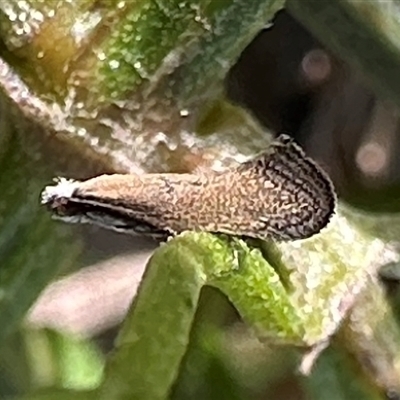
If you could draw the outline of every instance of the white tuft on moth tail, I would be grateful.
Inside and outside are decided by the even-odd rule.
[[[41,196],[41,204],[47,204],[57,199],[62,198],[69,198],[73,196],[73,194],[79,185],[79,181],[74,180],[61,177],[56,177],[58,178],[54,178],[55,185],[48,186],[42,191]]]

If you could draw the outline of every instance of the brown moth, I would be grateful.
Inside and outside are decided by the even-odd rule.
[[[146,174],[142,175],[122,174],[104,175],[81,182],[60,178],[55,186],[47,186],[42,194],[42,201],[51,211],[55,218],[74,223],[90,223],[125,233],[150,235],[160,239],[188,230],[201,231],[264,239],[287,240],[305,239],[317,233],[327,225],[335,209],[335,195],[332,183],[325,172],[311,159],[307,157],[299,146],[288,136],[282,134],[264,153],[247,162],[223,172],[209,172],[201,174]]]

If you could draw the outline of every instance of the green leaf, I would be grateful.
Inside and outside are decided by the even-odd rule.
[[[58,386],[66,389],[81,390],[89,390],[98,386],[102,378],[103,366],[103,358],[99,351],[93,343],[88,340],[74,338],[68,335],[49,330],[28,330],[25,334],[25,344],[30,362],[30,366],[33,384],[38,387],[43,386]]]
[[[62,389],[45,389],[47,390],[42,390],[25,396],[18,399],[19,400],[90,400],[94,399],[92,392],[77,391]]]
[[[16,329],[28,310],[45,286],[49,282],[63,269],[69,268],[75,261],[79,251],[79,243],[70,235],[68,227],[58,225],[53,223],[45,211],[39,208],[39,196],[46,178],[46,167],[47,161],[42,158],[35,148],[31,148],[28,153],[22,145],[21,137],[12,124],[13,119],[4,117],[1,141],[2,146],[0,156],[0,188],[2,195],[2,201],[0,205],[0,218],[1,222],[0,239],[0,252],[1,256],[0,275],[0,346],[8,335]],[[4,108],[1,102],[0,108]]]

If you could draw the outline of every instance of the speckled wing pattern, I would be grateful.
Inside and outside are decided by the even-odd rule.
[[[120,232],[149,235],[161,238],[188,230],[204,231],[265,239],[286,240],[305,239],[317,233],[326,226],[335,208],[335,195],[331,181],[319,166],[304,154],[301,148],[285,135],[281,135],[266,152],[245,163],[221,173],[211,172],[200,175],[186,174],[103,175],[83,182],[60,181],[57,186],[47,187],[42,194],[42,203],[46,204],[57,218],[70,222],[91,223]]]
[[[336,198],[334,188],[328,175],[311,159],[305,155],[303,151],[289,136],[281,135],[268,151],[249,162],[240,166],[238,171],[245,181],[247,175],[249,181],[255,182],[252,177],[258,177],[260,183],[254,191],[255,196],[259,201],[256,213],[259,217],[254,220],[254,228],[258,233],[258,237],[270,237],[280,240],[293,240],[307,238],[317,233],[327,225],[335,209]]]

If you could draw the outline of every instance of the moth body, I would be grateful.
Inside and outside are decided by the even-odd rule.
[[[330,179],[316,163],[306,156],[299,146],[283,134],[267,151],[252,160],[224,172],[210,172],[199,175],[191,174],[153,174],[135,175],[125,174],[104,175],[81,182],[73,182],[63,179],[55,186],[46,187],[42,195],[42,202],[48,206],[55,216],[68,222],[92,223],[121,232],[150,235],[161,238],[188,230],[196,230],[265,239],[288,240],[304,239],[317,233],[327,225],[335,207],[335,194]]]

